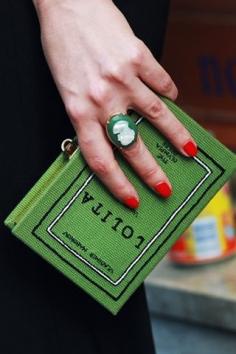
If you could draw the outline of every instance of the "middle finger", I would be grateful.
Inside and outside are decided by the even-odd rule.
[[[172,193],[172,188],[171,184],[169,180],[164,172],[158,164],[144,143],[141,137],[138,136],[137,140],[134,144],[127,148],[122,148],[121,151],[124,157],[127,159],[130,164],[137,172],[146,184],[163,197],[169,197]]]

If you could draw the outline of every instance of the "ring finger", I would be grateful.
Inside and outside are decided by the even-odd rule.
[[[169,197],[172,192],[172,188],[170,182],[165,174],[152,155],[147,148],[140,136],[138,135],[136,141],[132,143],[129,147],[122,147],[121,152],[126,159],[129,163],[136,171],[146,184],[163,197]],[[113,127],[118,123],[112,123],[110,119],[109,125],[114,124]],[[119,125],[123,121],[118,119]],[[102,125],[107,124],[104,121]],[[112,142],[114,138],[111,137]],[[108,137],[109,135],[109,128],[108,131]]]

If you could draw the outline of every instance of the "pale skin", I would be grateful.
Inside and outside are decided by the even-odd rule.
[[[175,117],[158,97],[158,93],[175,100],[177,96],[177,88],[167,72],[159,64],[143,41],[136,36],[124,16],[111,0],[33,0],[40,23],[42,44],[45,56],[69,117],[78,137],[80,148],[89,166],[117,199],[122,202],[126,203],[127,199],[133,198],[140,202],[138,192],[126,177],[114,156],[111,143],[106,135],[105,128],[108,117],[113,113],[121,112],[125,113],[130,108],[145,116],[155,127],[165,135],[181,154],[188,156],[182,147],[191,140],[196,147],[196,143],[188,131]],[[146,147],[139,135],[137,142],[129,148],[120,151],[135,171],[150,188],[155,191],[158,184],[165,182],[172,191],[171,182]]]

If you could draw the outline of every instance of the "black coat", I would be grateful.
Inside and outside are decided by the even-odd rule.
[[[99,354],[154,354],[154,349],[144,290],[142,285],[130,299],[117,316],[112,315],[56,270],[18,240],[3,226],[2,221],[59,153],[61,141],[66,137],[72,137],[74,134],[42,53],[38,21],[31,0],[1,0],[0,9],[0,37],[1,53],[0,58],[1,144],[1,188],[0,263],[0,354],[60,354],[64,353]],[[168,5],[166,0],[121,0],[114,2],[126,16],[136,34],[145,41],[155,56],[159,58],[166,19]]]

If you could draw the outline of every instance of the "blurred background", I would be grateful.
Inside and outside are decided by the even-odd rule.
[[[181,237],[166,257],[151,274],[146,281],[146,289],[152,322],[153,332],[158,354],[236,354],[236,207],[236,174],[228,183],[222,188]],[[179,97],[177,103],[218,139],[236,153],[236,0],[172,0],[162,64],[174,79],[179,89]]]

